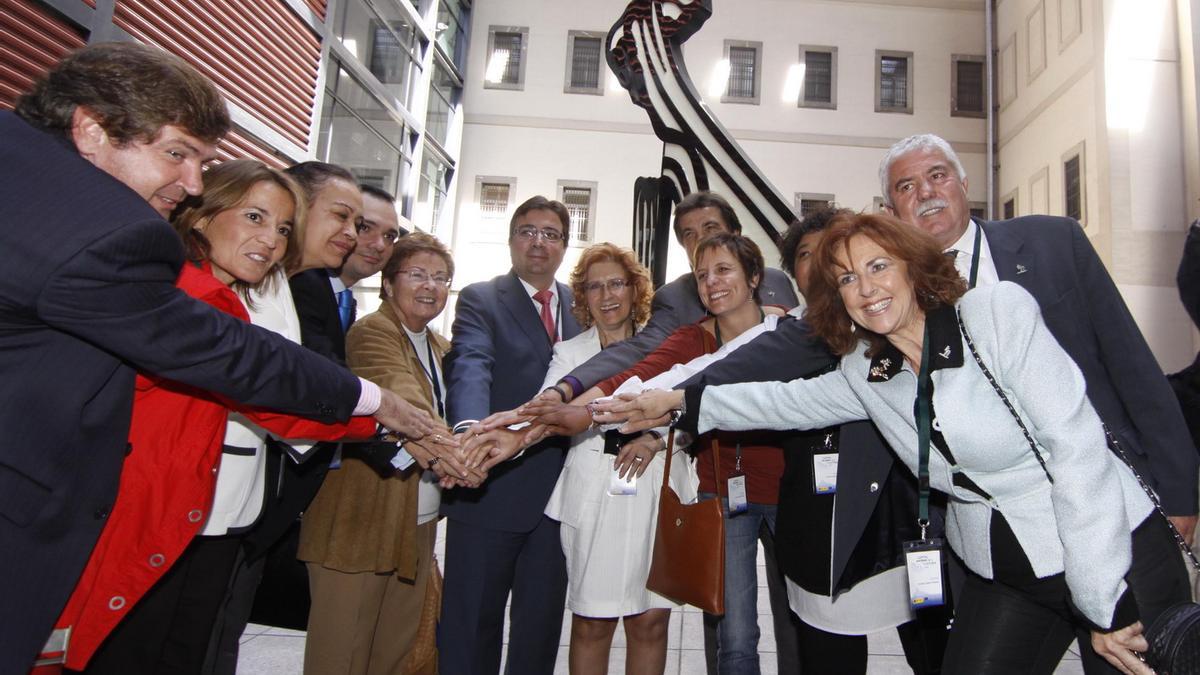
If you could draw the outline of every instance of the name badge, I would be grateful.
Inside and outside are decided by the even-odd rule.
[[[910,603],[914,609],[938,606],[945,604],[942,547],[942,539],[910,541],[903,544],[907,572]]]
[[[727,483],[728,487],[727,491],[730,516],[745,512],[748,508],[748,502],[746,492],[745,475],[736,475],[729,478]]]
[[[813,472],[814,492],[819,495],[836,493],[838,458],[838,453],[813,454]]]
[[[617,469],[613,468],[610,472],[610,477],[607,494],[611,496],[634,496],[637,492],[636,484],[637,480],[636,472],[631,468],[627,474],[626,478],[621,478]]]

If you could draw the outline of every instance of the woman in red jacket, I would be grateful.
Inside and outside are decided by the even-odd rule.
[[[235,410],[283,437],[327,440],[370,437],[376,429],[373,419],[362,416],[346,424],[326,425],[283,415],[248,409],[210,393],[160,378],[138,375],[128,449],[117,500],[85,570],[57,625],[67,669],[91,672],[165,672],[171,645],[143,645],[132,630],[126,635],[115,629],[154,585],[154,608],[138,607],[126,623],[176,620],[162,609],[161,594],[185,592],[186,584],[170,584],[168,571],[181,576],[189,565],[232,565],[237,544],[223,548],[220,542],[192,540],[208,518],[229,411]],[[300,254],[299,247],[288,245],[298,225],[304,221],[306,200],[299,186],[288,175],[252,160],[234,160],[205,171],[203,196],[186,202],[172,219],[189,252],[176,284],[181,291],[248,322],[248,314],[235,289],[243,292],[275,276],[268,273]]]

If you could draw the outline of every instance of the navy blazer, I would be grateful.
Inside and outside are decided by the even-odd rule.
[[[124,456],[139,449],[127,445],[136,368],[245,402],[329,421],[348,419],[359,397],[359,382],[349,373],[272,333],[250,325],[191,298],[174,287],[184,256],[180,238],[137,193],[79,156],[71,143],[36,129],[8,112],[0,112],[0,319],[0,489],[0,667],[1,673],[25,672],[45,642],[84,565],[114,501]]]
[[[461,291],[456,305],[451,347],[444,360],[447,418],[453,425],[464,420],[479,420],[494,412],[512,409],[532,399],[539,391],[552,356],[552,344],[529,295],[513,271],[488,281],[471,284]],[[568,439],[550,439],[530,448],[519,457],[494,467],[485,483],[479,489],[457,489],[442,493],[442,514],[455,519],[501,531],[529,532],[539,523],[564,462]],[[568,286],[557,282],[559,305],[558,313],[562,340],[569,340],[581,331],[571,312],[572,296]]]
[[[603,380],[625,371],[653,352],[665,339],[679,327],[699,321],[707,315],[707,311],[701,302],[695,277],[690,272],[661,287],[654,293],[650,319],[644,328],[632,337],[610,346],[569,373],[586,390]],[[759,297],[763,304],[781,306],[789,310],[799,304],[790,277],[778,269],[765,268]]]

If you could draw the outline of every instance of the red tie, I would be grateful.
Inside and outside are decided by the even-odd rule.
[[[550,290],[543,290],[535,293],[533,297],[541,306],[540,317],[551,343],[554,344],[557,342],[557,332],[550,305],[553,295]]]

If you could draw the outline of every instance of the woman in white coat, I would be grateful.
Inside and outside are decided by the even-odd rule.
[[[656,518],[658,485],[662,477],[663,459],[659,456],[642,478],[626,480],[616,476],[613,454],[606,454],[606,435],[597,429],[589,429],[573,437],[564,468],[546,509],[546,515],[561,522],[561,537],[568,570],[568,608],[573,612],[569,659],[571,674],[608,673],[608,657],[617,622],[624,619],[627,650],[626,673],[661,673],[666,651],[666,633],[672,602],[645,589]],[[585,249],[570,277],[576,319],[587,329],[575,338],[557,344],[543,387],[553,387],[559,379],[606,347],[631,336],[648,317],[653,288],[649,275],[630,251],[605,242]],[[686,467],[686,462],[674,462],[675,466]]]
[[[1046,328],[1035,300],[1020,286],[1006,282],[968,292],[952,263],[929,236],[886,215],[852,215],[833,222],[816,253],[808,319],[814,331],[843,358],[838,370],[816,379],[651,392],[611,407],[614,414],[645,425],[671,411],[684,430],[820,427],[870,417],[908,468],[948,496],[947,539],[970,572],[957,606],[943,673],[1051,673],[1072,640],[1078,637],[1086,672],[1152,673],[1136,654],[1148,648],[1141,629],[1171,604],[1188,599],[1187,574],[1166,525],[1128,467],[1107,448],[1103,424],[1087,398],[1082,374]]]

